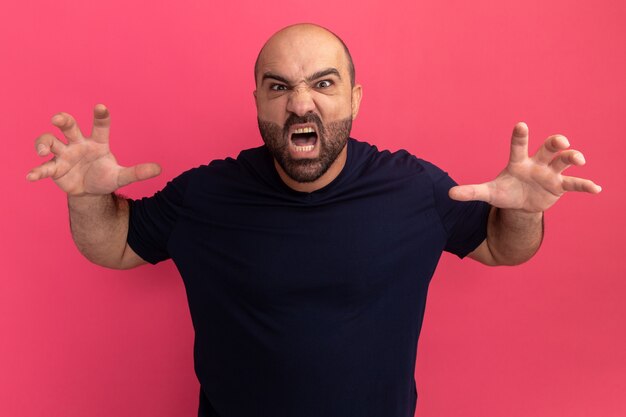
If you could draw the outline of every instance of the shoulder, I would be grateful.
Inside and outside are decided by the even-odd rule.
[[[377,146],[361,141],[351,139],[352,163],[356,170],[362,173],[377,173],[383,175],[401,176],[412,175],[421,175],[434,181],[447,173],[434,164],[428,161],[418,157],[403,149],[394,151],[386,150],[379,150]]]
[[[277,188],[276,181],[277,175],[274,171],[273,163],[265,147],[258,147],[241,151],[236,158],[228,157],[221,159],[215,159],[206,164],[189,169],[172,180],[165,188],[175,188],[180,194],[184,194],[186,201],[196,202],[210,198],[232,198],[263,193],[271,189]]]
[[[236,158],[230,157],[219,159],[215,159],[205,164],[190,169],[184,172],[174,179],[175,182],[194,183],[198,181],[226,180],[229,178],[236,178],[240,180],[247,175],[254,175],[255,173],[267,171],[268,161],[268,154],[265,148],[262,146],[260,147],[242,150]]]

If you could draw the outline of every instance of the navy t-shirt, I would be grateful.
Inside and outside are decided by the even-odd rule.
[[[414,378],[416,348],[422,322],[428,286],[443,249],[463,258],[485,239],[489,205],[479,202],[459,203],[448,198],[448,191],[455,183],[440,169],[403,151],[392,153],[350,138],[346,166],[331,184],[313,193],[296,192],[283,184],[265,147],[245,150],[235,159],[218,160],[183,173],[154,196],[131,202],[128,243],[139,256],[153,264],[171,257],[184,281],[195,332],[195,369],[201,385],[199,415],[226,417],[381,417],[413,417],[417,396]]]

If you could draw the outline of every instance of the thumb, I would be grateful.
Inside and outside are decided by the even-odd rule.
[[[473,185],[464,185],[452,187],[449,191],[449,197],[454,200],[461,201],[471,201],[475,200],[484,201],[489,203],[491,199],[491,195],[490,190],[487,184],[475,184]]]
[[[140,164],[130,167],[126,167],[121,169],[118,175],[118,186],[121,187],[137,181],[145,180],[156,176],[160,174],[161,168],[158,164],[154,163],[143,163],[145,164]]]

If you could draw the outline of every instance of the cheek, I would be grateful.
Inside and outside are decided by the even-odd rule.
[[[324,120],[332,121],[342,119],[343,119],[352,115],[351,97],[339,96],[333,96],[321,95],[315,99],[316,107]]]
[[[257,102],[257,115],[261,118],[266,120],[279,121],[285,119],[286,109],[286,105],[287,101],[283,96],[276,98]]]

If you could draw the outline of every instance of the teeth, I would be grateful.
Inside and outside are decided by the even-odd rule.
[[[306,133],[312,133],[316,131],[311,127],[303,127],[305,128],[300,128],[296,129],[293,133],[297,134]]]
[[[311,151],[314,149],[314,145],[309,145],[305,146],[294,146],[295,150],[298,152],[306,152]]]

